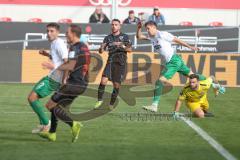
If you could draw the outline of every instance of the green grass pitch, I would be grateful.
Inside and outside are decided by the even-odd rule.
[[[117,108],[111,113],[89,121],[83,122],[84,126],[81,131],[79,139],[76,143],[71,143],[71,134],[68,126],[61,122],[58,129],[56,142],[50,142],[35,135],[31,134],[32,128],[36,126],[38,122],[36,115],[33,113],[27,101],[27,96],[33,85],[15,84],[0,84],[0,159],[5,160],[26,160],[30,159],[39,160],[47,159],[52,160],[74,160],[78,159],[89,160],[136,160],[144,160],[149,159],[153,160],[166,159],[179,159],[190,160],[195,159],[199,160],[214,159],[218,160],[225,159],[194,131],[182,121],[167,120],[155,121],[127,121],[112,115],[124,112],[143,112],[140,106],[152,103],[150,98],[138,98],[136,106],[128,106],[125,102],[121,100]],[[192,121],[198,125],[232,154],[240,160],[240,100],[239,98],[240,92],[239,88],[227,88],[226,94],[215,98],[210,90],[209,94],[210,110],[216,117],[203,119],[192,119]],[[160,108],[160,112],[171,112],[175,103],[176,98],[180,89],[179,87],[175,87],[171,92],[163,96],[161,101]],[[96,101],[95,99],[86,97],[79,97],[72,106],[74,110],[83,112],[91,109]],[[185,107],[182,107],[182,112],[187,111]],[[48,97],[41,101],[45,103]],[[110,91],[111,87],[106,88]]]

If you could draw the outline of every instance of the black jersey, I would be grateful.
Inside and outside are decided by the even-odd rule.
[[[129,35],[127,35],[123,33],[119,33],[121,34],[114,36],[116,35],[111,34],[105,37],[103,43],[106,43],[106,46],[109,52],[108,61],[108,63],[115,62],[119,62],[121,64],[125,64],[126,62],[127,57],[127,53],[124,48],[114,45],[113,42],[121,42],[126,46],[131,46],[132,44],[128,36]]]
[[[88,81],[88,72],[90,61],[90,53],[88,48],[85,44],[81,42],[78,42],[70,46],[69,51],[69,60],[73,59],[76,60],[77,60],[77,62],[75,66],[73,71],[72,72],[71,71],[68,79],[68,83],[76,84],[80,84],[85,83]]]

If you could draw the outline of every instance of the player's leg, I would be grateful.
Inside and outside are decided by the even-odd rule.
[[[113,84],[113,90],[111,96],[110,105],[110,109],[113,109],[113,106],[116,100],[118,95],[119,95],[119,91],[121,84],[121,82],[123,82],[125,78],[127,66],[126,64],[114,63],[112,67],[111,73],[112,71],[111,77]]]
[[[111,96],[109,109],[110,108],[112,111],[113,107],[113,106],[116,100],[119,93],[120,85],[120,83],[118,82],[113,82],[113,90]]]
[[[174,57],[175,61],[177,61],[181,64],[179,68],[178,72],[183,75],[188,77],[189,76],[192,74],[194,74],[188,66],[186,66],[186,65],[182,58],[178,55],[177,55],[175,56]],[[199,80],[202,81],[202,80],[206,80],[206,77],[205,76],[201,74],[195,73],[196,74],[199,76]]]
[[[41,98],[45,97],[51,93],[52,92],[49,88],[49,81],[47,77],[45,77],[37,83],[34,87],[30,94],[29,93],[28,99],[29,103],[34,111],[38,116],[41,126],[36,129],[35,129],[31,132],[36,133],[38,133],[41,129],[48,128],[49,128],[50,122],[49,124],[49,119],[47,115],[44,111],[44,106],[39,100],[39,98]]]
[[[105,90],[106,84],[107,86],[108,78],[103,75],[101,79],[101,81],[98,88],[98,100],[95,105],[94,108],[96,109],[100,107],[102,105],[103,101],[103,97]]]
[[[143,106],[143,109],[148,110],[153,112],[157,112],[159,103],[160,103],[161,96],[164,88],[169,86],[170,85],[171,85],[168,80],[169,79],[167,79],[163,76],[161,76],[155,83],[154,95],[153,97],[152,104],[149,106]]]
[[[225,87],[224,87],[221,85],[219,83],[214,76],[210,76],[207,80],[210,81],[208,82],[212,84],[211,85],[213,88],[215,96],[218,96],[219,93],[224,94],[226,91]]]
[[[204,118],[204,114],[205,114],[203,110],[202,111],[201,107],[197,109],[193,112],[196,117],[200,118]]]
[[[201,103],[201,107],[204,113],[204,117],[212,117],[215,115],[213,114],[210,112],[209,111],[209,103],[207,99],[208,98],[204,98],[203,102]]]
[[[173,77],[178,70],[180,66],[181,63],[178,62],[173,59],[171,59],[171,61],[166,64],[161,72],[161,74],[159,78],[155,83],[155,86],[153,100],[151,105],[149,106],[143,106],[143,109],[148,110],[153,112],[157,112],[161,97],[164,87],[168,87],[170,85],[169,80],[170,79]]]
[[[85,84],[77,86],[69,85],[70,84],[63,86],[59,91],[59,92],[54,94],[49,101],[46,106],[51,112],[52,114],[52,124],[49,132],[41,133],[41,136],[47,138],[52,141],[55,141],[56,139],[57,119],[58,118],[60,119],[71,127],[72,135],[73,136],[72,141],[75,142],[78,138],[78,137],[80,130],[81,125],[80,122],[74,121],[73,120],[67,113],[66,108],[70,107],[71,104],[76,97],[81,94],[86,90],[87,85]]]
[[[196,102],[189,102],[186,104],[187,106],[194,115],[199,118],[204,118],[204,112],[201,107],[201,103],[199,102],[200,103]]]
[[[96,109],[100,107],[102,105],[103,101],[103,97],[105,90],[105,88],[107,84],[108,80],[111,75],[111,65],[109,64],[107,64],[103,72],[103,73],[100,84],[99,83],[98,92],[98,100],[94,107]]]

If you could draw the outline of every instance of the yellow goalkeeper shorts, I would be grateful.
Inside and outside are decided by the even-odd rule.
[[[209,108],[209,104],[207,99],[205,97],[205,99],[199,102],[188,102],[186,103],[187,107],[192,111],[190,112],[194,112],[198,109],[201,108],[203,110],[207,111]]]

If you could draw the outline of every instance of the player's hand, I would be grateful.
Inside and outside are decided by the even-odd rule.
[[[43,62],[42,65],[43,69],[47,69],[52,70],[54,69],[54,65],[51,63],[47,62]]]
[[[103,53],[104,49],[105,49],[107,44],[105,43],[101,44],[101,45],[98,51],[99,51],[100,54]]]
[[[48,52],[44,50],[40,50],[39,53],[40,55],[47,56],[49,57],[49,53]]]
[[[113,42],[113,45],[120,47],[122,47],[123,43],[121,42]]]
[[[196,52],[200,50],[198,47],[191,47],[192,50]]]
[[[141,29],[142,27],[142,22],[140,20],[137,24],[137,29]]]
[[[67,82],[67,78],[64,78],[62,81],[62,85],[65,85]]]
[[[175,111],[173,113],[173,119],[175,120],[179,120],[180,118],[180,113]]]
[[[226,91],[225,87],[221,86],[220,86],[218,90],[219,93],[224,94]]]

